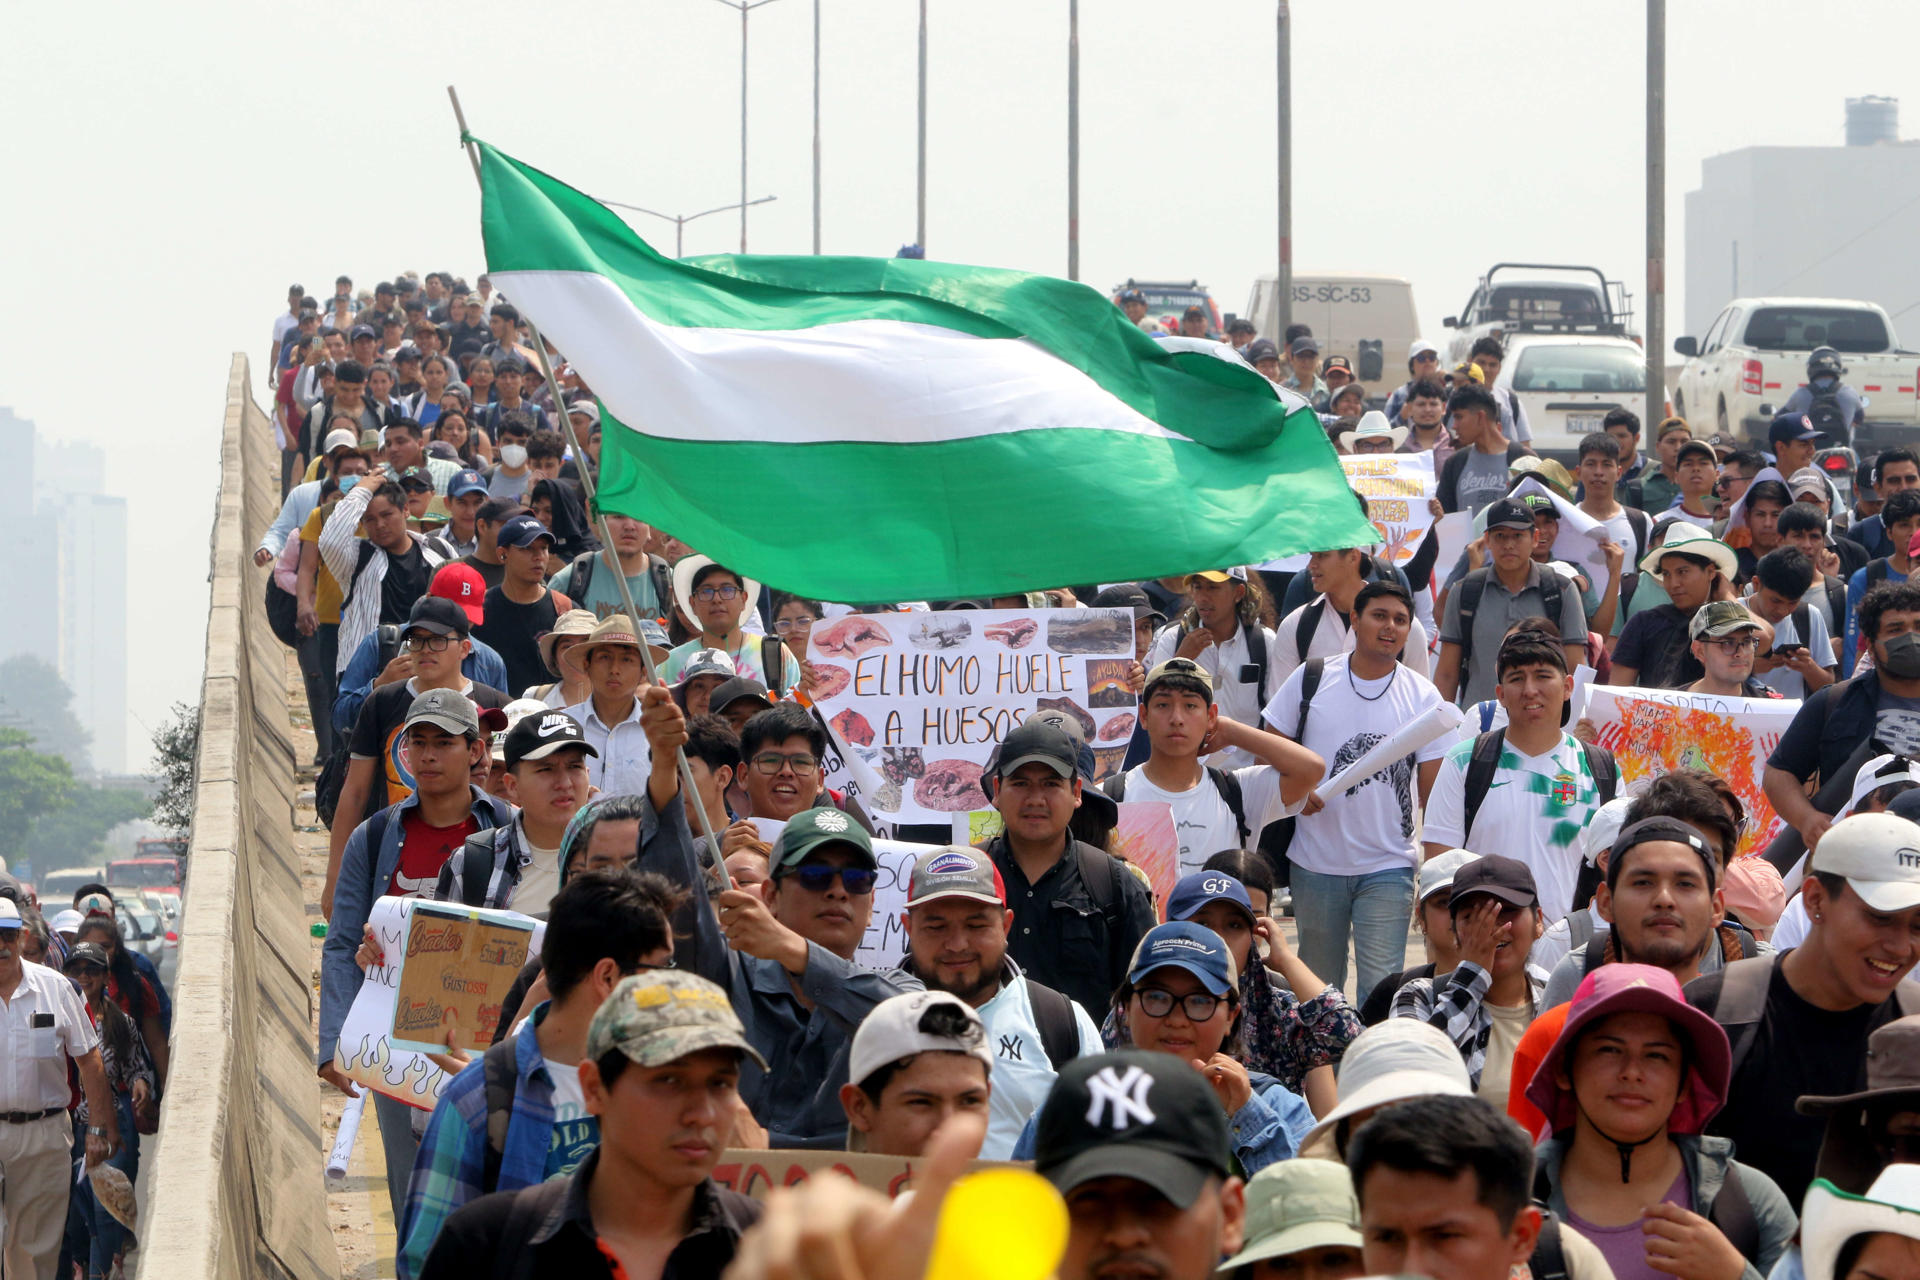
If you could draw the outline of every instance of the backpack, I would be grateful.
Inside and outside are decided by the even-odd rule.
[[[1489,578],[1493,571],[1490,566],[1469,572],[1459,583],[1460,664],[1462,685],[1466,683],[1466,673],[1471,657],[1474,639],[1472,622],[1481,602]],[[1562,617],[1562,581],[1558,572],[1541,565],[1537,587],[1542,601],[1541,614],[1559,625]]]
[[[1242,790],[1239,779],[1230,771],[1205,765],[1205,773],[1231,812],[1236,825],[1238,846],[1244,850],[1247,846],[1250,832],[1243,810]],[[1127,772],[1121,770],[1101,784],[1101,790],[1116,803],[1124,801]]]
[[[1636,558],[1631,564],[1624,566],[1618,586],[1620,603],[1623,609],[1630,604],[1639,579],[1638,558],[1646,554],[1651,536],[1651,521],[1646,512],[1640,509],[1642,498],[1639,480],[1627,482],[1630,487],[1631,504],[1624,504],[1624,513],[1636,540]]]
[[[1717,1001],[1709,1013],[1728,1034],[1731,1051],[1729,1081],[1736,1077],[1746,1056],[1752,1049],[1764,1012],[1775,965],[1781,954],[1775,953],[1736,961],[1726,967]],[[1909,1017],[1920,1013],[1920,983],[1904,981],[1895,986],[1899,1017]]]
[[[580,553],[570,562],[569,593],[575,602],[585,602],[596,566],[601,554],[599,550]],[[655,592],[656,602],[664,610],[673,598],[671,572],[665,563],[654,557],[649,559],[649,575]]]
[[[1290,885],[1290,846],[1297,829],[1297,817],[1288,817],[1270,823],[1261,834],[1260,848],[1273,864],[1276,887]],[[1303,745],[1311,704],[1323,677],[1325,658],[1311,658],[1302,665],[1301,693],[1294,741]]]
[[[1865,588],[1869,591],[1875,586],[1888,580],[1890,569],[1890,561],[1886,558],[1875,558],[1865,568]]]
[[[1605,935],[1594,930],[1588,912],[1582,909],[1570,917],[1570,936],[1576,937],[1575,948],[1598,939],[1602,944],[1597,951],[1590,945],[1584,957],[1583,975],[1593,972],[1604,965]],[[1739,945],[1742,959],[1751,959],[1759,954],[1757,941],[1745,927],[1729,917],[1723,923],[1733,930]],[[1575,920],[1584,922],[1584,936],[1582,936],[1582,925]]]
[[[483,1161],[483,1180],[480,1190],[483,1195],[497,1190],[504,1148],[517,1090],[516,1040],[511,1036],[497,1041],[486,1049],[482,1058],[486,1124],[486,1140]]]
[[[298,605],[296,596],[279,585],[270,567],[266,576],[265,593],[265,609],[269,627],[273,635],[288,648],[297,650],[303,638],[297,628]]]
[[[1079,1055],[1079,1036],[1071,1002],[1068,997],[1052,988],[1028,979],[1027,984],[1029,998],[1043,1050],[1056,1073]]]
[[[495,837],[501,828],[495,828],[469,835],[462,845],[462,901],[467,907],[478,908],[485,907],[487,891],[496,865],[497,851]]]
[[[1738,1252],[1752,1263],[1760,1258],[1761,1234],[1751,1200],[1736,1172],[1731,1169],[1705,1216]],[[1535,1168],[1534,1197],[1543,1214],[1543,1224],[1528,1265],[1534,1280],[1567,1280],[1569,1274],[1561,1234],[1562,1224],[1546,1207],[1551,1191],[1544,1169]]]
[[[1308,660],[1308,652],[1326,608],[1326,599],[1323,594],[1304,607],[1295,631],[1296,662],[1302,664]],[[1395,658],[1404,662],[1405,649],[1404,644]],[[1261,689],[1261,706],[1265,706],[1265,690]]]
[[[1828,436],[1834,441],[1845,442],[1850,439],[1851,427],[1841,406],[1838,394],[1840,384],[1837,380],[1832,388],[1814,394],[1806,411],[1806,416],[1814,429]]]
[[[339,797],[350,765],[352,732],[350,725],[345,733],[336,732],[334,747],[315,779],[315,813],[325,827],[332,828]],[[373,633],[377,637],[376,676],[399,654],[404,628],[397,624],[379,624]],[[325,713],[331,715],[330,706]]]
[[[1499,729],[1476,736],[1465,778],[1464,816],[1462,826],[1463,840],[1470,838],[1477,813],[1491,787],[1504,743],[1505,729]],[[1580,743],[1603,804],[1615,797],[1619,778],[1617,765],[1610,752],[1596,744]]]
[[[1267,700],[1266,684],[1268,669],[1265,634],[1258,622],[1249,625],[1243,621],[1240,627],[1246,638],[1249,661],[1247,665],[1254,667],[1256,672],[1254,682],[1257,689],[1258,706],[1264,707]],[[1194,628],[1183,623],[1177,634],[1175,649],[1191,634]],[[1314,619],[1317,626],[1317,614]]]

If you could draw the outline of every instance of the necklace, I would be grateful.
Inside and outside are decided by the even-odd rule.
[[[1386,679],[1386,683],[1380,692],[1370,697],[1360,692],[1355,681],[1351,663],[1347,666],[1347,676],[1350,687],[1357,698],[1367,702],[1374,702],[1384,698],[1391,689],[1396,678],[1400,664],[1396,662]]]

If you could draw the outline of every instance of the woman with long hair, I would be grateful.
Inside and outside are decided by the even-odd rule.
[[[63,969],[81,992],[87,1012],[100,1035],[100,1050],[109,1091],[118,1114],[119,1150],[105,1161],[134,1182],[138,1173],[139,1145],[135,1111],[151,1111],[155,1096],[155,1070],[138,1029],[109,993],[111,960],[99,942],[82,942],[74,948]],[[113,1274],[131,1234],[93,1196],[91,1180],[82,1179],[73,1189],[65,1255],[74,1262],[85,1259],[87,1280],[105,1280]],[[77,1147],[84,1144],[87,1127],[93,1123],[83,1091],[74,1113]],[[110,927],[112,921],[101,918],[100,923]]]
[[[481,410],[495,399],[494,385],[495,371],[492,359],[485,356],[476,356],[468,367],[466,379],[472,405]]]
[[[446,443],[452,446],[464,467],[477,468],[482,465],[477,455],[470,420],[465,412],[459,409],[443,409],[428,432],[432,440]]]
[[[124,1014],[131,1019],[155,1068],[155,1100],[165,1086],[168,1070],[169,1045],[159,1014],[158,996],[151,985],[133,967],[118,922],[110,914],[88,914],[76,935],[78,943],[94,943],[105,953],[107,960],[106,992]]]

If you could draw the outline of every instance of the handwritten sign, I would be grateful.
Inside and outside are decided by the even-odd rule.
[[[1381,555],[1395,565],[1412,559],[1433,519],[1429,504],[1438,491],[1432,452],[1407,454],[1341,456],[1340,461],[1352,487],[1367,499],[1369,518],[1381,535]]]
[[[909,1157],[884,1156],[865,1153],[784,1149],[727,1149],[710,1175],[719,1185],[756,1200],[765,1200],[772,1190],[800,1184],[823,1172],[833,1172],[893,1198],[910,1189],[917,1160]],[[965,1166],[967,1173],[995,1169],[1030,1168],[1025,1162],[974,1161]]]
[[[1157,911],[1163,916],[1167,898],[1181,875],[1178,832],[1170,803],[1154,801],[1123,801],[1117,805],[1118,821],[1113,834],[1111,852],[1142,871],[1149,885]]]
[[[904,823],[947,823],[952,815],[982,807],[987,800],[980,783],[984,765],[996,745],[1029,714],[1041,708],[1060,709],[1078,720],[1104,769],[1116,768],[1134,728],[1136,700],[1126,681],[1135,654],[1130,610],[1043,609],[852,615],[813,629],[808,643],[820,713],[837,736],[878,777],[878,786],[862,800],[875,818]]]
[[[1632,785],[1678,768],[1702,769],[1727,781],[1746,812],[1737,854],[1743,856],[1763,852],[1782,826],[1763,790],[1764,764],[1802,704],[1796,700],[1732,698],[1670,690],[1592,686],[1588,692],[1587,717],[1594,724],[1599,742],[1614,754],[1623,783]]]
[[[529,957],[530,923],[485,919],[475,909],[437,902],[421,902],[410,915],[402,951],[391,1040],[396,1047],[421,1051],[438,1050],[445,1045],[449,1020],[453,1019],[472,1044],[489,1044],[498,1025],[503,998]]]
[[[444,1086],[447,1075],[416,1047],[394,1043],[401,973],[412,914],[421,909],[451,910],[522,931],[525,938],[523,956],[537,953],[544,935],[545,924],[512,912],[487,909],[469,910],[414,898],[380,897],[367,918],[386,961],[369,969],[343,1023],[336,1050],[335,1065],[353,1081],[415,1107],[431,1109]],[[490,1026],[483,1037],[468,1030],[468,1044],[482,1049],[493,1034]],[[510,974],[490,1002],[497,1005],[513,980]],[[429,1047],[441,1051],[445,1038]]]

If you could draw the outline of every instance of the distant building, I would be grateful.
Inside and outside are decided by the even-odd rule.
[[[1704,160],[1700,188],[1686,195],[1684,334],[1700,337],[1729,300],[1745,296],[1788,295],[1856,298],[1876,302],[1891,312],[1904,345],[1920,346],[1920,260],[1911,249],[1920,224],[1920,142],[1898,142],[1897,101],[1886,97],[1848,100],[1845,135],[1850,144],[1824,147],[1749,147]]]
[[[97,773],[120,774],[127,768],[127,506],[124,498],[104,494],[105,454],[100,448],[81,442],[52,442],[39,435],[34,424],[0,405],[0,472],[13,482],[15,494],[29,504],[33,518],[25,522],[10,555],[0,558],[0,600],[6,601],[7,621],[0,629],[0,660],[24,652],[55,666],[73,693],[75,716],[92,736],[91,763]]]

